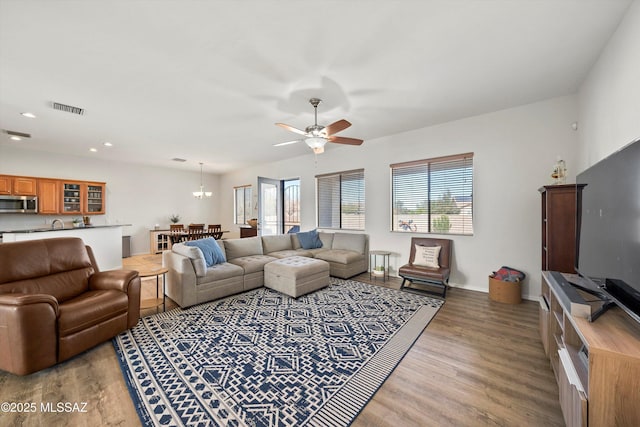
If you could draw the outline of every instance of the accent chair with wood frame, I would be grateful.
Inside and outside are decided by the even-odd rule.
[[[403,279],[400,289],[415,292],[422,292],[436,294],[436,292],[427,289],[405,286],[406,282],[412,284],[425,285],[431,287],[441,287],[442,291],[441,296],[445,298],[450,274],[452,251],[452,241],[449,239],[425,238],[412,237],[411,244],[409,263],[399,268],[398,273]],[[424,256],[420,256],[424,253],[430,253],[433,257],[437,252],[437,263],[433,260],[425,262]],[[440,247],[439,252],[436,247]]]

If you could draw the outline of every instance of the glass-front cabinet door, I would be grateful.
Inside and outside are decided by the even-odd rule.
[[[105,183],[83,182],[68,182],[62,181],[62,214],[105,214]]]
[[[91,183],[87,185],[87,194],[86,212],[84,213],[91,214],[99,214],[104,213],[105,200],[104,195],[105,185],[97,183]]]
[[[62,203],[62,213],[67,214],[81,214],[83,205],[82,202],[82,185],[78,183],[63,182],[62,187],[62,193],[63,198]]]

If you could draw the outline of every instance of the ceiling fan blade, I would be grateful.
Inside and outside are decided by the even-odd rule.
[[[272,146],[283,146],[292,144],[300,142],[302,142],[302,140],[291,140],[293,141],[288,141],[275,144]]]
[[[287,125],[283,123],[275,123],[276,125],[281,127],[292,132],[297,133],[302,135],[306,135],[308,134],[304,131],[291,126]]]
[[[360,139],[344,137],[336,136],[330,136],[326,139],[330,142],[342,144],[355,145],[361,145],[364,141]]]
[[[325,129],[327,136],[330,136],[339,132],[351,126],[351,123],[348,121],[343,119],[338,121],[337,121],[325,127]]]

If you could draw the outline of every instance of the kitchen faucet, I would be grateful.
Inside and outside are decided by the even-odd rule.
[[[61,229],[64,229],[64,224],[62,220],[58,218],[57,218],[52,221],[51,229],[55,229],[55,226],[57,222],[59,222],[61,226]]]

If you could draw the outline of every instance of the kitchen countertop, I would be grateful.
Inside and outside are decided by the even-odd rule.
[[[130,226],[132,224],[112,224],[108,225],[95,225],[80,227],[72,227],[58,228],[52,229],[51,227],[43,228],[38,228],[15,230],[6,230],[0,231],[0,234],[7,233],[29,233],[46,232],[59,231],[78,230],[89,229],[106,228],[110,228],[126,226]]]

